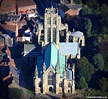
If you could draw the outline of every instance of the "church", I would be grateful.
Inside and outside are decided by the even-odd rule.
[[[41,93],[45,93],[43,94],[50,92],[56,93],[56,94],[64,92],[67,93],[74,93],[75,91],[75,60],[76,58],[80,59],[80,51],[83,46],[85,46],[85,39],[83,33],[79,31],[75,31],[71,32],[68,30],[68,25],[66,24],[62,24],[61,22],[61,18],[58,13],[58,10],[52,7],[51,8],[47,8],[45,9],[44,20],[44,24],[38,24],[38,29],[36,34],[37,34],[38,39],[38,43],[41,43],[41,54],[37,56],[36,65],[34,75],[34,82],[35,92],[36,94]]]

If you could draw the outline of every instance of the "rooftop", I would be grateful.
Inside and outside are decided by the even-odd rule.
[[[6,30],[10,30],[11,31],[16,32],[16,25],[10,25],[4,24],[0,24],[0,28],[1,27]]]
[[[83,32],[77,31],[75,31],[70,34],[70,35],[75,37],[79,37],[83,36]]]
[[[78,43],[76,42],[72,43],[61,43],[59,44],[60,48],[60,52],[59,50],[60,55],[77,55],[78,51]]]
[[[80,4],[66,4],[66,7],[67,5],[70,9],[77,10],[82,8],[82,5]]]
[[[69,10],[69,8],[65,5],[61,5],[60,8],[65,12]]]
[[[16,3],[18,7],[23,7],[32,5],[36,5],[34,1],[32,0],[17,0]]]

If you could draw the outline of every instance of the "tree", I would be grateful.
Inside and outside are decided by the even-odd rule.
[[[74,0],[75,4],[82,4],[82,0]]]
[[[99,50],[100,48],[100,52],[105,60],[107,61],[108,59],[108,40],[103,40],[100,45]]]
[[[89,18],[85,18],[84,23],[85,35],[87,38],[91,36],[91,32],[92,24],[91,20]]]
[[[93,64],[96,70],[102,70],[104,67],[104,61],[103,57],[99,52],[97,55],[96,53],[93,57]]]
[[[86,58],[87,57],[83,57],[77,61],[76,75],[76,77],[78,80],[83,76],[84,77],[86,82],[88,83],[90,81],[91,77],[91,76],[94,72],[94,68],[92,64],[90,63],[89,62]]]
[[[107,91],[108,89],[108,80],[105,78],[101,78],[99,82],[99,84],[100,90]]]
[[[89,5],[83,5],[82,8],[81,12],[82,10],[81,15],[83,16],[89,14],[93,13],[92,12],[92,10],[87,6]]]
[[[86,82],[84,77],[82,76],[78,82],[78,88],[83,89],[83,88],[87,88],[88,86],[87,82]]]

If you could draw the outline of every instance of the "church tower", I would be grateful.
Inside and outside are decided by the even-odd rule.
[[[59,44],[59,28],[60,26],[58,25],[61,25],[61,19],[59,15],[58,14],[58,10],[52,7],[51,8],[47,8],[45,9],[44,20],[44,45],[49,44],[47,43],[54,42],[55,44]]]

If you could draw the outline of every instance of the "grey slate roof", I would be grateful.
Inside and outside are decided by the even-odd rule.
[[[69,8],[65,5],[61,5],[60,8],[65,12],[69,10]]]
[[[59,53],[61,54],[59,55],[77,55],[78,51],[78,43],[76,42],[71,43],[67,42],[69,43],[60,43],[59,45],[60,49]]]
[[[67,5],[70,9],[77,10],[82,8],[82,5],[80,4],[66,4],[66,7]]]
[[[36,48],[34,44],[24,44],[24,56],[28,54],[35,54],[36,52]]]
[[[83,32],[77,31],[75,31],[71,33],[70,36],[79,37],[83,36]]]

